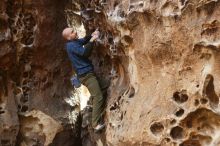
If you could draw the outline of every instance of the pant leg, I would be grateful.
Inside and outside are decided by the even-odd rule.
[[[107,92],[108,88],[110,85],[110,81],[104,78],[98,77],[97,75],[97,79],[101,89],[103,95],[105,100],[107,99]]]
[[[93,103],[92,120],[92,126],[95,127],[103,115],[104,113],[105,104],[105,100],[102,93],[98,82],[94,74],[92,73],[88,73],[87,75],[81,78],[80,79],[80,80],[82,83],[83,84],[87,87],[90,93],[92,98],[93,98]]]

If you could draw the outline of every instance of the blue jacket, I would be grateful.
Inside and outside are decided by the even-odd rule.
[[[91,61],[89,60],[87,54],[85,57],[86,50],[88,48],[82,46],[85,45],[90,41],[91,36],[86,36],[86,37],[79,39],[68,41],[66,44],[66,50],[68,54],[69,58],[71,61],[72,65],[75,70],[77,74],[78,75],[82,75],[89,72],[93,72],[94,68]]]

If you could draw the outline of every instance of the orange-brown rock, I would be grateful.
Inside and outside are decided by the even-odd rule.
[[[219,86],[220,72],[219,66],[220,34],[219,27],[220,11],[220,4],[218,0],[203,0],[199,1],[193,0],[151,0],[147,1],[141,0],[129,0],[121,1],[117,0],[109,1],[101,0],[97,1],[81,1],[81,17],[87,31],[99,27],[102,34],[94,58],[97,67],[96,70],[105,76],[110,73],[111,85],[109,92],[106,120],[108,124],[105,134],[106,138],[106,144],[114,146],[122,146],[126,145],[133,146],[139,145],[144,146],[154,145],[169,146],[179,145],[183,146],[216,145],[220,145],[219,138],[219,100],[220,90]]]
[[[73,89],[70,85],[69,80],[71,69],[70,63],[63,49],[64,45],[61,35],[62,29],[68,25],[74,27],[81,33],[88,33],[98,28],[101,33],[92,57],[98,77],[103,77],[111,81],[108,93],[105,121],[107,125],[105,131],[100,134],[94,134],[92,130],[86,126],[82,128],[82,145],[87,146],[95,145],[120,146],[220,146],[219,100],[220,92],[220,0],[110,0],[77,0],[73,1],[45,0],[36,1],[26,0],[22,1],[16,0],[0,1],[0,116],[0,145],[28,144],[24,139],[36,138],[30,142],[33,144],[57,146],[71,146],[80,141],[76,122],[79,113],[78,96],[72,93]],[[63,128],[63,131],[53,135],[48,134],[51,130],[41,132],[42,122],[41,116],[37,116],[35,110],[42,114],[55,124],[58,130]],[[24,130],[29,126],[25,119],[31,119],[34,128],[29,132]],[[91,111],[88,107],[84,111],[86,116]],[[62,128],[57,123],[61,123]]]

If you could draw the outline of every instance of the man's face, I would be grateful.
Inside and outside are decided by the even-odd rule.
[[[71,29],[69,35],[69,37],[72,41],[74,39],[78,39],[78,35],[76,31],[73,30],[75,29]]]

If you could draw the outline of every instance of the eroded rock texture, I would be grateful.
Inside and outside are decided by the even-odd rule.
[[[106,131],[100,134],[94,134],[89,125],[83,127],[82,135],[83,145],[88,146],[94,145],[123,146],[206,146],[220,146],[220,120],[219,107],[220,85],[220,39],[220,0],[107,0],[77,0],[73,1],[45,0],[36,1],[26,0],[1,0],[0,5],[0,117],[0,145],[7,146],[16,144],[21,146],[38,145],[65,146],[80,145],[75,137],[79,136],[76,123],[79,110],[77,96],[71,93],[72,89],[69,84],[69,78],[71,74],[71,67],[64,50],[64,46],[61,35],[62,30],[67,24],[76,27],[81,33],[84,27],[87,33],[99,28],[101,34],[92,57],[97,75],[111,81],[108,96],[105,119],[107,124]]]
[[[182,145],[180,146],[220,145],[219,140],[219,102],[220,84],[219,75],[220,71],[219,66],[220,34],[219,30],[220,24],[220,4],[219,0],[133,0],[114,0],[110,1],[106,0],[93,0],[87,1],[74,1],[71,8],[74,15],[80,19],[75,19],[78,24],[83,23],[87,31],[100,27],[101,36],[97,43],[96,50],[93,57],[97,72],[106,77],[108,76],[111,80],[111,85],[109,92],[106,120],[108,124],[105,134],[106,136],[106,145],[113,146],[122,146],[126,145],[133,146],[139,145],[148,146],[152,145],[171,146]],[[80,12],[81,18],[77,15],[76,11]]]
[[[61,38],[61,33],[66,24],[66,20],[64,16],[64,7],[67,1],[51,1],[43,0],[39,1],[23,0],[1,0],[0,3],[0,146],[12,146],[16,145],[23,146],[30,146],[67,145],[65,146],[78,145],[76,139],[77,135],[75,122],[77,121],[78,106],[76,101],[72,103],[67,100],[73,97],[72,90],[69,81],[69,77],[71,74],[71,68],[64,50],[63,49],[63,41]]]

